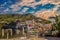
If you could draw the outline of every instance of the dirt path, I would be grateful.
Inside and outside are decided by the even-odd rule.
[[[9,39],[0,39],[1,40],[48,40],[46,39],[41,37],[41,38],[36,37],[34,36],[29,37],[31,38],[24,37],[20,37]]]

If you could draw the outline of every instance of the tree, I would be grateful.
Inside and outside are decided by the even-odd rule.
[[[60,33],[60,21],[58,16],[57,16],[53,19],[55,19],[55,23],[52,24],[54,25],[52,25],[54,30],[58,30]]]

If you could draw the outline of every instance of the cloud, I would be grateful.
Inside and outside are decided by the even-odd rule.
[[[16,7],[13,7],[13,9],[16,9],[16,7],[17,7],[18,10],[19,10],[19,7],[18,7],[19,5],[23,7],[23,6],[28,6],[29,7],[29,6],[32,7],[32,9],[36,9],[32,11],[38,11],[41,10],[43,7],[44,9],[50,9],[50,8],[53,8],[55,6],[54,3],[51,3],[52,1],[45,0],[45,1],[44,0],[41,0],[39,2],[36,2],[36,0],[25,0],[25,1],[22,0],[22,2],[18,2],[17,4],[15,4]],[[39,6],[39,7],[36,7],[36,6]],[[32,4],[30,4],[32,2]],[[28,9],[27,12],[28,12]],[[43,4],[41,5],[41,4]],[[41,7],[41,6],[43,6]],[[29,9],[30,10],[30,8]],[[22,9],[22,10],[24,10]],[[25,7],[26,8],[26,7]]]
[[[15,3],[15,5],[11,5],[10,9],[11,7],[13,11],[16,11],[22,8],[18,5],[18,7]]]
[[[10,10],[8,8],[3,11],[6,12]]]
[[[55,16],[55,15],[52,10],[46,10],[48,11],[44,10],[43,10],[36,12],[35,16],[36,14],[37,16],[35,17],[40,17],[46,19],[47,19],[51,16]]]
[[[23,13],[21,14],[26,13],[37,13],[39,10],[39,12],[43,11],[41,12],[45,11],[44,12],[48,10],[49,11],[53,12],[51,13],[57,13],[55,11],[59,12],[57,11],[60,3],[60,0],[8,0],[10,1],[7,0],[2,1],[6,3],[1,3],[4,5],[1,5],[0,10],[1,8],[0,12],[2,10],[6,12],[7,8],[9,9],[7,13],[9,12],[10,13]],[[53,11],[51,11],[51,10],[52,10]]]
[[[60,15],[60,7],[58,7],[56,11],[55,12],[55,13]]]
[[[26,12],[28,9],[29,8],[24,8],[22,12]]]

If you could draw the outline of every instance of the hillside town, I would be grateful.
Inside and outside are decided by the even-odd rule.
[[[42,37],[42,39],[44,39],[48,40],[44,37],[60,37],[59,35],[60,33],[59,34],[60,29],[56,28],[57,26],[55,28],[55,24],[53,23],[56,23],[56,25],[60,26],[59,25],[58,23],[57,25],[57,20],[59,20],[57,15],[54,20],[56,21],[54,22],[40,18],[35,17],[31,14],[27,14],[26,16],[30,18],[29,19],[28,21],[28,19],[24,21],[21,21],[20,16],[19,18],[20,14],[16,19],[12,20],[10,20],[10,22],[5,21],[5,20],[0,22],[0,24],[5,24],[1,26],[1,29],[0,38],[6,39],[10,39],[15,38],[13,39],[17,38],[21,38],[22,36],[22,40],[25,38],[28,38],[26,40],[29,38],[34,37],[35,39],[35,37],[40,38]],[[32,16],[34,18],[30,19]],[[2,17],[3,18],[6,16]],[[33,40],[35,40],[34,38]],[[15,15],[14,16],[15,18]],[[10,15],[10,17],[11,17],[11,16]],[[7,16],[7,18],[8,18],[8,17]],[[54,18],[54,17],[53,16],[53,18]],[[24,20],[24,19],[23,18],[23,20]],[[8,21],[9,21],[9,20],[8,19]],[[32,40],[32,39],[31,38],[31,40]],[[38,39],[36,39],[36,40],[37,40]],[[39,40],[40,40],[41,39],[39,39]]]
[[[60,0],[0,0],[0,40],[60,40]]]

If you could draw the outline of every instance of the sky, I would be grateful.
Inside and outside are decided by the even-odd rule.
[[[33,13],[31,14],[42,13],[43,14],[48,12],[49,13],[55,13],[60,14],[60,0],[0,0],[0,14],[24,14]]]

